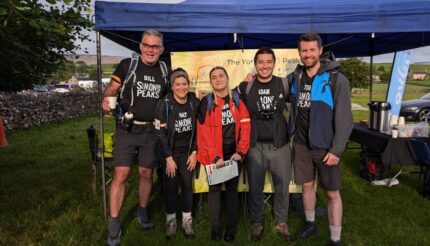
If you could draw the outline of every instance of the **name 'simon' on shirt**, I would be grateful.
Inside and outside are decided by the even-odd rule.
[[[192,130],[192,122],[191,117],[187,117],[189,113],[185,112],[180,112],[179,115],[179,119],[175,120],[175,132],[180,133],[190,131]]]
[[[136,84],[137,91],[136,94],[137,97],[148,98],[153,98],[158,99],[160,96],[161,89],[161,85],[157,84],[154,84],[155,80],[154,76],[149,76],[145,75],[144,78],[144,82],[140,81],[137,81]]]

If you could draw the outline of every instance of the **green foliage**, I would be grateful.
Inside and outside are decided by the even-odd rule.
[[[390,74],[392,74],[388,71],[383,72],[380,76],[380,78],[381,82],[386,83],[388,83],[390,79]]]
[[[383,72],[391,71],[392,65],[392,63],[374,63],[373,66],[373,70],[374,74],[379,74],[379,76]]]
[[[386,71],[385,70],[385,67],[384,66],[380,66],[377,70],[377,71],[382,72]]]
[[[66,61],[54,72],[50,75],[51,79],[58,81],[66,81],[72,77],[75,73],[76,69],[76,65],[72,62],[68,61]]]
[[[369,64],[356,58],[348,58],[350,59],[341,60],[340,63],[342,68],[342,72],[348,79],[350,83],[351,88],[366,88],[368,85],[370,70]]]
[[[29,87],[33,84],[43,84],[50,75],[58,69],[66,66],[64,55],[70,53],[76,48],[75,41],[80,40],[89,40],[88,34],[84,31],[89,31],[93,25],[90,19],[90,0],[62,1],[50,0],[46,2],[41,1],[23,0],[8,0],[0,2],[0,61],[0,91],[18,91]]]
[[[88,71],[89,75],[89,79],[92,80],[97,80],[97,69],[95,68],[90,68]],[[103,70],[102,71],[103,73]]]

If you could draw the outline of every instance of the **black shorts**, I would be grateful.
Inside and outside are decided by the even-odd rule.
[[[328,166],[323,163],[323,159],[327,153],[327,150],[310,150],[307,146],[299,144],[293,144],[293,158],[294,174],[295,182],[300,185],[315,180],[315,171],[317,170],[320,185],[324,190],[329,191],[335,191],[341,189],[341,181],[340,164],[331,166]]]
[[[134,161],[137,153],[137,158],[139,166],[147,168],[154,168],[158,166],[159,162],[159,158],[155,151],[155,146],[158,140],[158,136],[156,135],[152,125],[144,126],[139,126],[133,125],[130,132],[126,132],[118,126],[116,132],[115,136],[114,151],[114,160],[115,166],[130,166]]]

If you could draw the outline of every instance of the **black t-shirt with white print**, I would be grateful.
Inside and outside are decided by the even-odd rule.
[[[193,129],[192,128],[192,112],[191,107],[189,101],[184,104],[180,104],[173,99],[174,106],[177,109],[175,113],[176,115],[172,116],[172,119],[175,119],[174,124],[174,129],[175,133],[173,151],[175,153],[186,153],[189,149]]]
[[[248,109],[253,121],[255,120],[256,122],[257,141],[266,142],[273,142],[274,138],[273,131],[273,116],[278,113],[279,109],[278,101],[279,93],[284,93],[283,91],[279,91],[278,86],[275,80],[280,78],[274,76],[270,82],[264,83],[261,82],[256,79],[248,96]]]
[[[229,96],[223,97],[224,103],[222,107],[222,124],[223,146],[223,151],[224,155],[230,155],[234,153],[235,153],[236,146],[235,133],[235,123],[231,110],[229,103]]]
[[[295,128],[295,142],[304,145],[308,145],[309,120],[311,100],[310,99],[311,90],[313,78],[311,78],[307,75],[306,71],[304,71],[301,78],[300,83],[299,95],[297,101],[298,111]]]
[[[153,66],[149,66],[144,64],[140,58],[136,70],[136,78],[133,90],[134,101],[133,106],[129,111],[134,115],[135,120],[152,122],[154,118],[154,112],[158,99],[163,98],[167,91],[166,85],[164,80],[159,62],[158,62]],[[122,83],[124,81],[130,65],[131,59],[127,57],[127,59],[122,60],[112,75],[119,77]],[[123,96],[129,100],[131,100],[131,86],[133,83],[133,77],[127,83],[124,91]]]

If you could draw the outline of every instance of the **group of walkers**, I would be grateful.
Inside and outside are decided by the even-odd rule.
[[[303,203],[306,221],[298,233],[297,238],[304,239],[318,233],[315,218],[316,193],[315,188],[316,174],[328,200],[328,217],[330,228],[329,245],[340,245],[342,222],[341,180],[339,162],[352,128],[352,116],[348,81],[339,71],[340,66],[331,53],[322,53],[323,49],[321,39],[318,34],[312,32],[304,34],[299,38],[298,45],[299,54],[303,65],[298,65],[295,71],[285,79],[272,74],[277,60],[272,49],[265,47],[259,49],[254,56],[255,74],[250,74],[237,88],[230,88],[229,74],[224,67],[214,67],[209,74],[212,91],[200,100],[189,90],[190,82],[187,72],[179,67],[172,72],[159,58],[163,51],[163,35],[155,29],[144,31],[140,45],[141,57],[122,60],[113,74],[111,82],[106,88],[102,104],[103,110],[110,110],[107,97],[119,95],[119,105],[122,117],[118,117],[115,136],[114,157],[115,169],[109,195],[110,213],[107,245],[119,245],[121,234],[119,214],[124,199],[125,187],[132,164],[137,153],[139,177],[137,220],[143,229],[150,230],[155,228],[148,211],[148,203],[152,186],[152,173],[154,168],[161,167],[166,218],[165,229],[166,238],[171,238],[177,233],[177,194],[180,186],[181,227],[186,238],[194,238],[192,210],[192,178],[197,162],[204,166],[214,164],[221,169],[225,161],[235,160],[246,168],[249,182],[249,193],[248,214],[250,222],[250,237],[252,241],[260,241],[264,230],[264,187],[266,170],[271,171],[274,187],[274,205],[275,229],[278,235],[288,241],[293,240],[288,225],[289,191],[290,178],[293,171],[295,182],[303,186]],[[221,184],[210,185],[208,196],[209,213],[212,223],[210,238],[216,241],[223,239],[227,242],[234,241],[237,230],[238,191],[238,176],[224,182],[226,193],[225,205],[221,206]],[[221,208],[225,208],[227,220],[224,227],[221,221]]]

